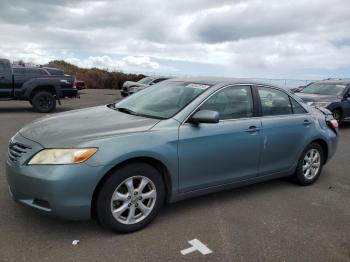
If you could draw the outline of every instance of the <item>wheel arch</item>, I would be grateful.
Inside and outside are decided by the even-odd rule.
[[[172,181],[171,176],[169,170],[163,162],[155,158],[151,157],[134,157],[129,159],[128,159],[121,162],[117,164],[108,170],[99,181],[96,186],[93,193],[91,204],[91,217],[96,217],[96,203],[97,195],[106,180],[116,171],[120,168],[127,165],[134,163],[146,163],[152,166],[157,169],[160,173],[163,179],[163,181],[165,185],[166,197],[166,201],[170,200],[172,189]]]
[[[323,164],[325,164],[327,162],[328,158],[328,153],[329,151],[327,142],[323,139],[319,138],[314,140],[310,143],[315,143],[319,144],[322,148],[323,149],[324,159]]]
[[[35,94],[41,91],[49,91],[51,94],[56,95],[56,88],[55,90],[54,86],[50,85],[39,85],[41,86],[37,86],[33,88],[29,94],[28,100],[32,100]]]

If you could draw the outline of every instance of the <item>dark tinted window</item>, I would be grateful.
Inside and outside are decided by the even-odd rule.
[[[61,70],[57,69],[46,69],[46,70],[50,75],[55,76],[63,76],[64,74],[65,73]]]
[[[0,73],[4,73],[5,71],[5,65],[2,63],[0,63]]]
[[[148,84],[154,80],[154,78],[150,77],[146,77],[138,81],[138,83],[143,84]]]
[[[295,114],[301,114],[306,113],[306,110],[298,103],[292,98],[290,98],[291,104],[292,102],[293,112]]]
[[[23,68],[13,68],[13,73],[16,75],[20,75],[25,73],[25,69]]]
[[[43,76],[47,76],[48,74],[42,69],[30,68],[26,68],[25,71],[27,75]]]
[[[226,88],[220,91],[215,94],[210,98],[202,105],[201,110],[211,110],[219,112],[220,116],[220,120],[229,119],[233,119],[251,117],[253,116],[253,105],[251,92],[251,88],[248,86],[237,86]]]
[[[260,96],[262,111],[263,116],[284,115],[292,114],[292,108],[290,103],[289,96],[285,93],[281,91],[275,89],[269,88],[259,87],[258,91]]]
[[[153,84],[166,80],[166,78],[160,78],[156,79],[152,82]]]

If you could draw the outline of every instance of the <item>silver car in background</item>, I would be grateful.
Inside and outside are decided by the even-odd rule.
[[[126,81],[123,85],[121,92],[121,95],[124,97],[128,96],[132,94],[142,90],[149,86],[156,84],[169,79],[173,77],[165,76],[148,76],[136,82],[132,81]]]

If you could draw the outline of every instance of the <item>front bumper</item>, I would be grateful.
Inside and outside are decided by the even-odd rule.
[[[94,190],[102,177],[105,171],[103,166],[93,167],[86,164],[60,165],[37,165],[29,166],[20,161],[16,162],[7,159],[6,166],[6,175],[10,193],[15,201],[24,205],[34,208],[42,213],[65,219],[74,220],[82,220],[91,218],[91,207]],[[20,137],[23,143],[24,138],[17,134],[16,138]],[[25,158],[28,156],[22,156]]]

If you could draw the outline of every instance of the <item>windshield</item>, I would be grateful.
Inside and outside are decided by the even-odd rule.
[[[312,94],[328,95],[332,95],[339,96],[343,94],[346,87],[346,86],[341,84],[321,83],[314,83],[307,86],[301,91],[301,93]]]
[[[166,119],[171,117],[181,110],[194,99],[211,86],[207,85],[184,82],[174,82],[162,83],[151,86],[124,99],[114,105],[114,109],[118,110],[125,113],[161,119]]]
[[[146,77],[138,81],[138,83],[143,84],[148,84],[152,81],[155,80],[151,77]]]

